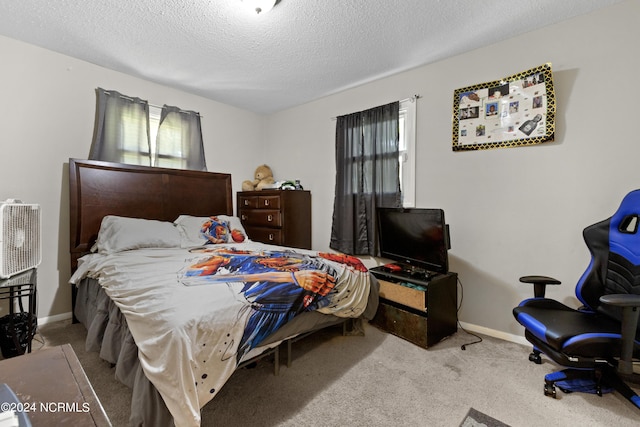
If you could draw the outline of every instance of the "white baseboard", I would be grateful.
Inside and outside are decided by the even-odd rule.
[[[71,311],[66,313],[58,314],[56,315],[38,318],[38,325],[44,325],[50,323],[66,320],[72,319],[72,315]]]
[[[477,325],[467,323],[463,322],[459,322],[463,329],[474,332],[489,336],[507,341],[513,342],[519,344],[530,346],[532,345],[522,336],[505,333],[505,332],[492,329]]]

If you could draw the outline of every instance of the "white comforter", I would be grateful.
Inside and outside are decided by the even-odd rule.
[[[77,284],[85,276],[95,277],[124,315],[139,350],[139,357],[142,369],[161,395],[173,417],[176,426],[196,426],[200,424],[200,408],[213,398],[234,371],[238,363],[263,351],[258,342],[251,347],[251,336],[248,343],[245,330],[249,322],[255,323],[257,301],[244,292],[255,278],[244,273],[241,278],[233,278],[233,273],[222,266],[215,275],[192,268],[209,258],[211,254],[190,252],[184,249],[140,249],[108,255],[91,254],[81,258],[78,269],[71,278],[71,282]],[[308,308],[343,317],[358,317],[365,309],[369,293],[369,275],[362,269],[334,260],[323,259],[333,274],[332,283],[320,293],[328,295],[313,294],[304,296],[312,302]],[[216,249],[233,247],[256,253],[285,249],[253,242],[236,245],[215,245]],[[316,253],[296,249],[297,253],[311,255]],[[239,353],[241,340],[245,349]]]

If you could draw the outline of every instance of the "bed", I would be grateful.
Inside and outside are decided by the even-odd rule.
[[[283,342],[289,345],[297,338],[328,326],[344,323],[348,319],[371,319],[378,307],[378,284],[357,259],[340,255],[267,245],[252,241],[233,214],[230,174],[143,167],[94,161],[69,159],[70,196],[70,251],[74,321],[82,322],[87,329],[87,348],[115,366],[116,378],[132,388],[131,425],[200,425],[200,407],[212,399],[236,369],[266,354],[276,353]]]

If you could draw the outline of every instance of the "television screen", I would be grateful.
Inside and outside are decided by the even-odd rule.
[[[381,256],[415,268],[441,273],[448,273],[448,250],[450,246],[448,230],[444,216],[444,210],[438,209],[403,208],[377,208],[377,218]]]

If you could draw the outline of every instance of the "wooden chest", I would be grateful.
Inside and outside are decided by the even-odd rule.
[[[380,276],[372,268],[372,273],[377,277],[380,284],[380,304],[372,323],[378,327],[424,348],[428,348],[457,331],[457,274],[452,272],[436,276],[428,282],[416,283]]]
[[[295,190],[261,190],[261,191],[237,192],[237,205],[238,215],[250,239],[260,242],[284,246],[296,247],[306,249],[311,249],[311,196],[309,191]]]

